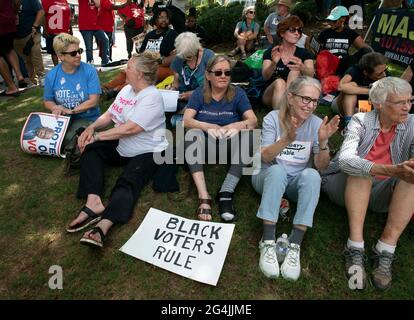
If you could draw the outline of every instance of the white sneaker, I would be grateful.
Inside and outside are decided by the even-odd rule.
[[[259,245],[260,253],[259,267],[265,276],[269,278],[279,278],[279,266],[276,253],[275,246],[275,240],[266,240],[264,241],[260,241]]]
[[[281,267],[281,273],[284,279],[295,281],[299,278],[301,269],[300,264],[300,245],[293,243],[292,242],[289,246],[287,254],[283,263]]]

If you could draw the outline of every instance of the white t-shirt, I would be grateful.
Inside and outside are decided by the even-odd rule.
[[[127,122],[129,120],[134,122],[145,130],[135,135],[119,139],[117,150],[120,155],[124,157],[133,157],[141,154],[153,152],[159,152],[164,150],[168,147],[168,143],[165,137],[165,123],[164,106],[162,96],[154,86],[150,86],[142,90],[137,94],[129,84],[120,91],[115,100],[108,110],[116,127]]]

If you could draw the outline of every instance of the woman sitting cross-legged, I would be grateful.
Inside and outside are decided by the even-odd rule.
[[[305,49],[297,47],[297,44],[302,35],[303,22],[296,16],[291,16],[282,20],[277,27],[277,35],[282,39],[281,44],[266,50],[263,56],[263,65],[262,72],[263,78],[269,82],[269,84],[263,94],[262,100],[265,105],[277,109],[284,94],[287,88],[292,81],[301,75],[313,77],[314,73],[314,55]]]
[[[68,225],[67,232],[75,232],[81,230],[98,221],[100,222],[82,237],[81,243],[101,247],[108,230],[116,223],[126,223],[131,216],[140,193],[149,180],[155,173],[158,167],[154,160],[155,155],[167,149],[168,143],[163,134],[159,135],[159,130],[165,131],[165,120],[162,96],[154,86],[159,55],[152,52],[144,52],[143,54],[135,55],[128,62],[126,73],[129,84],[122,89],[109,109],[83,132],[78,141],[79,146],[82,152],[80,178],[77,196],[81,198],[87,198],[85,207],[81,211],[75,220]],[[111,165],[124,166],[123,171],[112,190],[109,202],[105,208],[101,197],[103,192],[104,176],[104,168],[107,164]],[[105,128],[112,123],[116,124],[114,128],[98,132],[97,130]]]
[[[328,124],[328,116],[323,120],[312,114],[316,108],[321,91],[321,86],[318,80],[305,76],[299,76],[289,86],[280,105],[280,110],[270,112],[263,120],[261,148],[262,163],[259,173],[252,176],[252,184],[255,190],[262,195],[260,206],[257,213],[257,217],[263,220],[263,235],[259,244],[260,252],[259,268],[268,278],[277,278],[279,274],[279,266],[275,248],[275,235],[279,212],[279,205],[284,194],[290,199],[297,202],[297,209],[293,222],[293,227],[289,240],[290,242],[286,256],[281,266],[281,273],[284,278],[296,281],[300,276],[300,250],[302,241],[307,228],[312,227],[313,217],[319,198],[321,180],[318,170],[328,167],[330,159],[329,150],[327,145],[329,137],[337,130],[339,122],[339,116],[335,116]],[[316,169],[312,168],[312,160]]]
[[[205,74],[204,86],[196,89],[191,96],[184,114],[184,127],[188,129],[199,129],[187,131],[186,137],[190,134],[196,140],[185,141],[186,149],[186,159],[198,192],[200,203],[197,213],[199,220],[209,221],[212,219],[211,212],[211,198],[207,189],[203,171],[204,157],[215,150],[210,149],[205,152],[206,147],[218,150],[224,144],[226,156],[231,148],[233,152],[230,168],[218,194],[219,209],[222,220],[229,222],[235,219],[236,213],[233,207],[233,193],[242,175],[243,167],[249,163],[242,163],[241,159],[247,159],[240,154],[247,151],[252,144],[249,140],[249,147],[241,146],[241,129],[255,129],[257,119],[252,109],[248,98],[243,90],[230,84],[231,71],[229,58],[222,56],[215,56],[208,62]],[[193,159],[189,159],[188,154],[192,154],[191,149],[197,153]],[[201,150],[205,154],[200,155],[197,150]]]

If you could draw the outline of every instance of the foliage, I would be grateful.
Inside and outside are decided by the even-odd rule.
[[[297,15],[303,22],[306,26],[309,23],[314,16],[316,11],[316,5],[314,1],[304,1],[300,2],[297,2],[295,6],[292,10],[291,12],[293,15]]]

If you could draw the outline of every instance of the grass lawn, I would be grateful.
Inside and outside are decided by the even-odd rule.
[[[79,175],[63,176],[64,163],[62,159],[29,155],[20,150],[19,141],[21,130],[27,115],[34,111],[44,111],[42,104],[42,89],[36,88],[12,100],[0,100],[0,191],[0,299],[273,299],[414,299],[414,277],[413,240],[409,235],[413,233],[413,224],[401,237],[397,251],[397,259],[394,264],[394,284],[388,291],[380,292],[369,286],[364,292],[355,292],[348,289],[343,260],[341,253],[347,237],[347,220],[345,210],[332,204],[322,195],[315,214],[314,227],[307,232],[302,248],[302,274],[299,280],[293,284],[282,279],[270,280],[264,277],[258,269],[259,250],[258,245],[262,230],[260,220],[255,217],[260,199],[251,186],[249,177],[243,177],[236,192],[235,205],[240,214],[218,285],[214,287],[196,282],[161,269],[122,253],[118,250],[137,229],[150,207],[196,219],[197,194],[188,174],[180,168],[179,177],[181,193],[173,196],[156,193],[148,185],[139,200],[132,219],[127,225],[112,228],[103,250],[93,250],[78,244],[82,233],[69,234],[64,231],[66,226],[75,216],[84,203],[75,197]],[[365,234],[366,248],[370,249],[381,233],[387,217],[383,214],[369,213],[366,220]],[[224,178],[224,168],[211,166],[207,168],[206,179],[211,193],[215,194]],[[53,264],[63,267],[63,290],[50,290],[48,284],[50,275],[48,271]],[[120,171],[115,168],[107,171],[106,199],[117,175]],[[283,232],[290,232],[291,222],[285,221],[277,224],[277,237]],[[329,114],[329,108],[322,106],[317,110],[318,114]],[[267,110],[263,109],[257,112],[261,120]],[[100,78],[107,80],[113,73],[107,73]],[[104,102],[102,110],[106,110],[109,104]],[[336,136],[336,144],[341,140]],[[213,220],[219,221],[217,214]],[[292,210],[289,214],[292,221]]]

